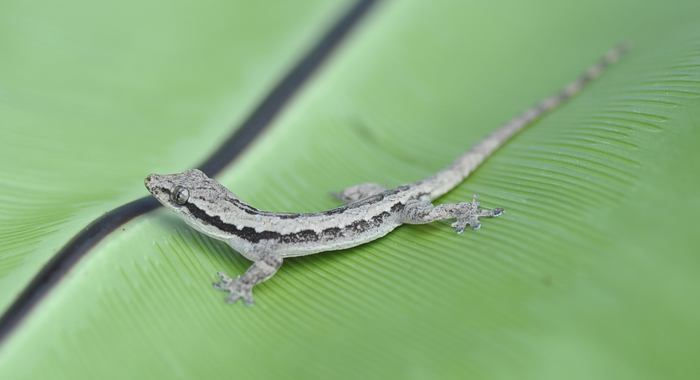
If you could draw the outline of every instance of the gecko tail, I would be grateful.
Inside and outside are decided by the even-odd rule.
[[[556,94],[543,100],[536,105],[512,119],[486,137],[444,169],[421,182],[430,190],[430,198],[434,199],[444,194],[456,186],[469,176],[480,164],[514,135],[548,111],[556,107],[569,98],[576,94],[592,80],[603,72],[605,68],[619,60],[622,55],[632,47],[632,42],[624,41],[604,55],[600,60],[590,67],[578,78],[569,84]]]

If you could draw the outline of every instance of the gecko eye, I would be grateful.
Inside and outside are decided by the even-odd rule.
[[[188,189],[181,186],[175,186],[171,191],[171,200],[175,203],[179,205],[183,205],[186,204],[189,198],[189,191]]]

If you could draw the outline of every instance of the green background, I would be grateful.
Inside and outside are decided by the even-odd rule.
[[[649,379],[690,378],[700,370],[700,285],[697,225],[700,152],[700,5],[698,1],[483,2],[416,0],[381,2],[312,78],[267,131],[217,178],[245,201],[261,209],[292,212],[319,211],[339,205],[327,193],[368,180],[393,186],[420,179],[440,169],[494,128],[566,85],[619,41],[633,41],[633,50],[573,99],[542,118],[504,146],[461,185],[435,203],[466,201],[477,191],[484,207],[505,207],[502,217],[485,220],[481,230],[455,235],[447,221],[400,228],[385,238],[353,249],[287,260],[276,276],[255,288],[256,306],[224,303],[225,294],[210,287],[217,271],[240,275],[251,264],[224,244],[202,236],[162,208],[127,223],[101,242],[54,288],[0,347],[0,378],[329,378]],[[147,193],[141,181],[150,173],[178,173],[201,163],[350,4],[340,1],[250,2],[72,2],[3,1],[0,24],[0,306],[5,310],[41,266],[77,232],[100,215]]]

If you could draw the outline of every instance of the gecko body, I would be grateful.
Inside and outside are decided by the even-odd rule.
[[[555,107],[578,91],[608,65],[616,61],[628,47],[622,45],[608,53],[582,76],[558,93],[521,114],[493,132],[441,171],[425,179],[387,190],[378,184],[366,183],[345,189],[336,194],[336,198],[345,202],[343,206],[327,211],[312,213],[282,213],[259,210],[245,203],[232,192],[196,168],[179,174],[164,175],[150,174],[144,182],[149,192],[165,206],[174,212],[190,226],[204,234],[223,241],[254,263],[243,275],[233,279],[220,272],[221,282],[213,283],[216,288],[230,292],[226,302],[234,302],[241,298],[248,304],[253,304],[252,290],[255,285],[272,277],[281,266],[284,258],[306,255],[325,251],[349,248],[380,238],[402,224],[422,224],[444,219],[456,219],[452,226],[459,234],[469,225],[473,230],[482,226],[478,217],[495,217],[504,212],[503,208],[488,210],[480,209],[475,195],[471,202],[453,203],[434,206],[431,202],[459,184],[489,156],[516,133],[548,110]]]

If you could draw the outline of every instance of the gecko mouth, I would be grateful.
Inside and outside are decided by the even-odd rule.
[[[152,178],[157,175],[155,174],[151,174],[145,178],[144,183],[144,184],[146,188],[149,192],[153,193],[153,190],[151,184]]]
[[[182,204],[173,199],[172,196],[173,182],[164,179],[169,176],[152,174],[145,178],[144,183],[145,187],[151,194],[155,198],[162,204],[168,207],[177,206],[181,206]],[[180,195],[179,201],[182,201],[184,195]]]
[[[162,182],[161,184],[157,177],[163,177],[156,174],[151,174],[144,180],[144,184],[146,188],[150,193],[158,198],[161,193],[165,193],[170,194],[169,190],[162,186]]]

